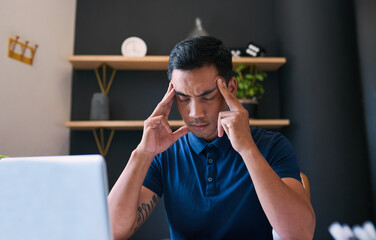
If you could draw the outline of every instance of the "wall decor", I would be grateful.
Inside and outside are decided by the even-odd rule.
[[[193,30],[192,30],[188,36],[188,38],[191,38],[195,36],[209,36],[209,34],[203,29],[201,20],[200,18],[196,18],[195,22],[195,26]]]
[[[93,94],[91,101],[90,118],[90,120],[101,121],[108,120],[110,119],[109,112],[110,112],[109,107],[109,99],[107,95],[103,93],[99,92]]]
[[[254,42],[249,42],[247,45],[247,46],[244,51],[245,52],[245,56],[258,57],[263,57],[265,54],[265,49],[257,44],[253,43]]]
[[[129,37],[122,43],[121,50],[123,56],[128,57],[143,57],[146,55],[147,51],[147,46],[145,42],[141,38],[137,37]]]
[[[20,36],[16,36],[15,40],[14,38],[9,38],[8,52],[8,57],[12,58],[27,64],[32,65],[33,65],[33,60],[38,47],[37,43],[34,47],[29,46],[29,41],[21,42],[19,40]],[[18,45],[21,49],[20,52],[16,52],[16,48]],[[28,58],[27,55],[31,55]]]

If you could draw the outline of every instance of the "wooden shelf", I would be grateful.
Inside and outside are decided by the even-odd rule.
[[[143,125],[144,121],[69,121],[65,123],[65,126],[73,130],[95,130],[101,128],[105,129],[118,130],[138,130],[143,129]],[[256,127],[268,128],[268,129],[285,127],[290,125],[290,119],[250,119],[249,124]],[[185,123],[181,120],[172,120],[168,122],[170,123],[171,128],[175,129],[181,126]]]
[[[233,66],[235,68],[241,64],[248,65],[255,65],[258,70],[267,71],[276,71],[286,63],[286,58],[282,57],[242,57],[238,58],[232,58]]]
[[[72,64],[73,68],[80,70],[91,70],[100,67],[103,63],[117,70],[167,70],[168,64],[169,56],[156,56],[134,57],[126,57],[119,55],[76,55],[68,57],[69,62]],[[282,57],[242,57],[238,58],[233,58],[233,62],[234,68],[241,64],[249,65],[254,64],[259,70],[268,71],[275,71],[277,70],[286,63],[286,58]]]
[[[119,55],[74,55],[67,58],[75,70],[94,70],[102,93],[108,94],[117,70],[167,70],[168,66],[169,56],[156,56],[134,57],[126,57]],[[64,125],[72,130],[79,130],[92,131],[99,151],[103,156],[107,155],[116,129],[117,130],[143,130],[144,121],[129,120],[131,121],[68,121]],[[258,69],[264,71],[276,71],[287,62],[285,57],[241,57],[232,59],[234,69],[241,64],[254,66]],[[286,119],[252,119],[248,121],[251,126],[271,129],[284,127],[290,125],[290,120]],[[172,129],[176,129],[184,125],[183,120],[171,120],[169,123]],[[109,81],[107,79],[106,70],[108,66],[113,69]],[[104,134],[104,130],[110,130],[109,136]],[[102,79],[99,73],[102,68]],[[108,136],[107,140],[104,139]]]

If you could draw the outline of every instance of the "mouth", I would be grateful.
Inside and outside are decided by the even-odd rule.
[[[209,125],[209,123],[205,123],[207,124],[191,124],[191,127],[197,131],[202,131],[206,129]]]

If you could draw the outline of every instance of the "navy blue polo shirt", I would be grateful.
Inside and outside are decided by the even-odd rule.
[[[164,195],[166,213],[172,239],[272,239],[272,228],[263,211],[256,194],[252,180],[241,156],[233,149],[229,140],[226,135],[209,143],[190,132],[181,138],[166,151],[156,156],[149,169],[143,185],[161,197]],[[290,177],[300,180],[300,172],[295,153],[290,143],[282,134],[258,128],[251,127],[252,136],[261,153],[273,169],[281,178]]]

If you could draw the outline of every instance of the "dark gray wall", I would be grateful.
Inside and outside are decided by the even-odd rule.
[[[289,1],[277,2],[275,7],[277,17],[280,53],[288,58],[288,64],[281,72],[283,108],[283,115],[292,119],[292,126],[286,129],[285,133],[295,146],[301,166],[310,178],[312,189],[312,202],[316,211],[317,221],[316,239],[327,239],[327,228],[334,220],[352,225],[359,224],[373,217],[368,164],[367,146],[365,134],[361,87],[361,81],[359,69],[354,9],[352,1],[313,1],[303,2]]]
[[[363,99],[365,110],[365,115],[367,134],[371,173],[374,204],[376,199],[376,123],[376,109],[375,105],[376,101],[376,37],[376,1],[368,0],[355,0],[357,25],[358,47],[359,51],[361,76],[362,81]],[[374,208],[374,216],[376,213],[376,208]]]
[[[265,83],[266,93],[260,104],[260,118],[290,118],[293,125],[283,130],[296,148],[302,169],[310,177],[312,188],[312,200],[317,216],[316,239],[330,239],[326,228],[332,221],[337,220],[349,223],[358,223],[371,218],[370,188],[359,80],[353,8],[350,1],[344,3],[339,0],[329,4],[297,3],[292,4],[269,0],[265,1],[247,0],[219,1],[191,1],[153,0],[131,1],[77,0],[77,8],[75,45],[75,54],[90,54],[121,55],[120,46],[128,36],[140,36],[148,46],[148,55],[168,55],[172,47],[179,41],[185,38],[194,26],[194,18],[200,17],[207,32],[221,39],[229,47],[243,47],[251,40],[266,48],[268,56],[287,56],[287,63],[280,71],[270,74]],[[165,71],[119,71],[109,94],[111,105],[111,120],[146,119],[163,95],[168,84]],[[115,183],[132,151],[141,139],[142,131],[116,131],[107,159],[110,187]],[[93,71],[74,71],[72,87],[72,120],[89,120],[90,99],[93,93],[99,91]],[[162,205],[160,203],[151,218],[132,239],[159,239],[169,236]],[[71,131],[71,154],[98,153],[91,131]],[[180,119],[179,115],[175,107],[171,114],[171,119]],[[324,18],[319,17],[324,11]]]

